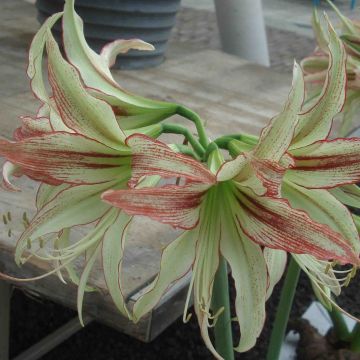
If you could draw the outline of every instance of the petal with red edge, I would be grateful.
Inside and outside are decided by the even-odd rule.
[[[114,114],[110,105],[103,101],[97,99],[89,94],[84,87],[76,69],[63,59],[57,44],[50,32],[48,32],[47,45],[49,80],[53,90],[54,99],[63,121],[68,127],[81,134],[99,141],[107,145],[116,149],[122,146],[125,138],[124,134],[118,125]]]
[[[241,209],[237,211],[236,215],[243,230],[251,239],[260,245],[289,252],[301,254],[304,253],[310,254],[320,259],[332,259],[337,260],[341,263],[345,263],[360,264],[358,256],[346,240],[342,235],[332,230],[329,226],[318,223],[311,219],[306,212],[292,208],[287,200],[263,197],[259,197],[243,187],[241,190],[236,193]]]
[[[199,182],[206,184],[211,184],[215,183],[215,176],[205,167],[199,162],[188,156],[176,152],[171,149],[165,144],[161,142],[140,134],[136,134],[126,138],[126,143],[132,150],[132,177],[128,186],[134,187],[142,176],[157,175],[166,178],[183,177],[187,180]]]
[[[300,115],[294,138],[291,145],[290,149],[300,148],[313,143],[316,141],[325,139],[329,134],[334,116],[341,111],[345,100],[346,78],[346,53],[343,44],[328,21],[329,37],[329,46],[330,54],[329,65],[326,79],[321,93],[318,97],[317,102],[307,111]]]
[[[288,171],[287,176],[291,181],[308,188],[330,188],[342,185],[355,183],[360,181],[360,138],[351,138],[349,139],[337,139],[329,141],[320,141],[301,149],[294,150],[291,152],[294,158],[295,162],[294,168]]]
[[[147,216],[162,223],[169,224],[176,228],[191,229],[197,225],[199,218],[199,206],[203,196],[208,187],[207,185],[192,184],[185,186],[170,185],[161,187],[124,190],[109,190],[102,194],[102,199],[113,206],[123,209],[128,215],[140,215]]]
[[[359,236],[350,212],[347,208],[332,195],[328,191],[320,189],[307,189],[292,183],[286,182],[283,184],[282,193],[283,197],[287,199],[292,207],[304,211],[315,221],[322,224],[327,225],[333,230],[341,234],[351,247],[356,254],[360,254],[360,243]]]
[[[269,299],[272,294],[273,290],[275,286],[280,280],[285,270],[287,261],[287,255],[286,251],[267,248],[264,248],[263,253],[264,258],[267,266],[268,279],[268,283],[266,295],[266,299]]]
[[[131,39],[127,40],[119,39],[106,44],[101,50],[100,55],[105,63],[107,68],[111,67],[115,64],[117,55],[126,53],[130,50],[134,49],[136,50],[151,51],[155,50],[154,46],[139,39]]]
[[[102,245],[102,251],[103,267],[105,282],[114,303],[119,311],[126,317],[131,318],[131,316],[127,307],[122,288],[121,271],[124,249],[126,238],[126,231],[131,221],[131,217],[120,211],[115,221],[107,230],[103,238]]]
[[[157,305],[163,295],[170,286],[190,272],[195,258],[196,236],[196,231],[190,231],[182,234],[175,240],[170,243],[163,251],[161,257],[160,270],[156,278],[148,287],[143,295],[141,295],[134,305],[133,311],[134,319],[137,321]]]
[[[19,166],[9,161],[6,161],[3,166],[2,171],[2,175],[3,179],[2,184],[1,184],[4,189],[15,192],[22,191],[17,186],[13,185],[10,179],[11,176],[17,176],[22,175],[22,172]]]
[[[21,117],[22,124],[21,127],[17,128],[14,133],[14,140],[21,140],[33,136],[37,136],[48,133],[53,132],[49,119],[45,117],[33,118],[29,116]]]
[[[298,114],[300,113],[304,98],[304,92],[305,92],[303,75],[300,66],[295,62],[294,64],[292,89],[290,93],[286,104],[282,112],[271,120],[268,126],[265,127],[262,132],[258,143],[254,150],[254,157],[265,160],[279,161],[288,148],[294,135],[295,128],[298,122]]]
[[[265,260],[260,246],[254,243],[244,234],[230,210],[226,208],[222,213],[221,222],[221,236],[220,249],[221,253],[230,265],[232,276],[235,283],[236,293],[235,308],[241,334],[239,343],[234,350],[241,352],[247,351],[255,345],[256,341],[262,330],[265,320],[265,306],[267,283],[267,270]]]
[[[123,157],[120,152],[108,147],[96,141],[87,138],[79,134],[61,133],[57,132],[41,136],[27,138],[21,141],[15,142],[11,142],[4,140],[0,140],[0,154],[21,167],[22,171],[34,179],[54,184],[53,180],[63,182],[74,184],[91,184],[104,182],[112,180],[121,179],[126,180],[130,175],[130,164],[129,149],[123,146]]]

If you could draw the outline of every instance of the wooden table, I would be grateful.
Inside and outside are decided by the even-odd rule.
[[[214,50],[200,51],[181,44],[171,44],[166,62],[157,68],[133,72],[115,72],[116,78],[126,88],[136,93],[149,97],[175,101],[183,104],[198,112],[206,121],[209,133],[213,137],[228,133],[245,132],[257,134],[267,121],[280,110],[290,88],[291,78],[290,74],[280,74],[263,67],[251,64],[238,58]],[[0,136],[10,138],[14,129],[19,125],[18,115],[33,114],[38,105],[29,89],[28,80],[25,75],[26,60],[26,50],[33,34],[38,27],[33,6],[18,0],[2,0],[1,8],[0,51]],[[84,308],[93,318],[143,341],[150,341],[158,335],[182,313],[189,278],[183,279],[167,293],[153,311],[135,325],[120,316],[116,310],[107,292],[100,269],[93,272],[90,283],[98,287],[100,292],[86,294]],[[124,270],[125,295],[132,304],[157,273],[161,249],[177,236],[170,228],[154,222],[139,220],[125,253]],[[34,211],[34,198],[37,184],[26,179],[21,179],[20,184],[23,189],[21,193],[10,193],[0,190],[0,214],[12,211],[12,236],[8,236],[8,226],[0,224],[0,269],[10,274],[25,277],[35,276],[43,273],[49,268],[49,264],[34,259],[20,269],[14,263],[13,257],[15,243],[21,232],[21,219],[24,212],[28,213],[30,219]],[[76,307],[76,287],[70,284],[64,286],[55,275],[39,281],[15,285],[72,308]]]

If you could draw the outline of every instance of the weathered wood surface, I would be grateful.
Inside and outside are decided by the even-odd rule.
[[[158,68],[133,72],[116,72],[116,78],[127,89],[145,96],[182,103],[198,112],[206,121],[211,137],[229,133],[246,132],[257,134],[267,121],[280,110],[290,87],[290,76],[286,74],[278,74],[260,66],[250,64],[240,59],[215,51],[198,51],[180,44],[172,44],[169,50],[167,61]],[[0,37],[0,136],[10,138],[19,121],[18,116],[26,114],[33,114],[38,105],[30,91],[28,81],[25,75],[27,49],[32,36],[38,27],[34,6],[18,0],[1,0],[0,9],[1,14]],[[150,341],[181,314],[185,295],[188,278],[184,279],[170,290],[155,310],[136,325],[119,316],[106,291],[99,262],[89,282],[99,288],[99,292],[87,294],[85,298],[85,310],[99,320],[144,341]],[[124,264],[124,292],[131,303],[157,273],[161,251],[176,235],[170,228],[140,218],[127,246]],[[25,266],[18,268],[13,261],[14,246],[22,230],[21,223],[22,215],[25,210],[30,216],[34,213],[34,201],[37,184],[26,179],[21,179],[20,184],[24,190],[20,193],[0,192],[0,215],[10,210],[12,214],[12,236],[8,236],[9,225],[0,224],[0,269],[17,276],[29,277],[38,275],[49,269],[49,264],[33,259]],[[76,287],[70,284],[66,286],[59,281],[57,277],[52,276],[36,282],[16,284],[26,289],[65,305],[74,308],[76,303]],[[77,266],[81,267],[81,261]]]

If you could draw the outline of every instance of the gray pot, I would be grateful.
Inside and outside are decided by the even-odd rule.
[[[150,52],[133,50],[125,54],[118,57],[115,68],[130,69],[146,68],[158,65],[164,60],[164,55],[171,30],[175,23],[175,17],[181,0],[76,0],[76,10],[84,21],[85,35],[89,44],[94,50],[98,51],[107,43],[118,38],[125,39],[138,38],[148,42],[155,46],[155,51]],[[36,5],[38,12],[38,19],[41,24],[51,14],[63,10],[64,0],[37,0]],[[54,35],[60,36],[61,24],[59,23],[54,26]]]

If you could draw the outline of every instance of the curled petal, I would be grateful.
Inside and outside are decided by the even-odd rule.
[[[33,118],[29,116],[25,116],[21,118],[22,123],[21,127],[17,128],[14,133],[14,140],[22,140],[28,137],[37,136],[48,133],[53,132],[49,118],[43,117]]]
[[[289,155],[285,154],[281,160],[280,163],[269,160],[265,160],[257,158],[252,154],[241,154],[233,160],[223,163],[217,173],[216,177],[218,181],[222,181],[233,180],[239,183],[239,185],[252,189],[258,196],[265,196],[278,197],[280,193],[281,185],[283,177],[288,167],[292,166],[293,162]]]
[[[187,180],[207,184],[211,184],[215,183],[215,176],[205,167],[199,162],[188,156],[177,153],[171,149],[165,144],[161,142],[140,134],[134,134],[126,139],[126,143],[132,150],[132,177],[128,185],[134,187],[142,176],[158,175],[166,178],[183,177]]]
[[[304,92],[305,92],[303,75],[300,66],[295,62],[294,64],[292,89],[289,95],[288,100],[282,112],[271,120],[268,126],[263,129],[258,144],[254,150],[254,157],[265,160],[270,160],[275,162],[279,161],[286,152],[294,135],[295,128],[298,122],[298,114],[300,113],[304,98]]]
[[[311,108],[305,112],[301,114],[290,149],[300,148],[313,143],[316,141],[326,139],[330,131],[334,116],[340,112],[343,106],[345,100],[346,78],[346,53],[343,44],[328,21],[329,37],[329,42],[328,46],[330,51],[329,56],[329,64],[326,79],[321,93],[318,97],[316,102],[312,104]]]
[[[3,188],[9,191],[17,192],[22,191],[17,186],[13,185],[10,179],[11,176],[18,176],[22,174],[20,167],[16,165],[9,161],[6,161],[3,166],[2,171],[2,175],[3,179],[2,184],[1,184]]]
[[[103,59],[105,63],[108,68],[112,67],[115,64],[117,55],[125,53],[132,49],[148,51],[152,51],[155,49],[154,46],[139,39],[132,39],[126,40],[120,39],[109,43],[104,46],[101,51],[100,55]]]

